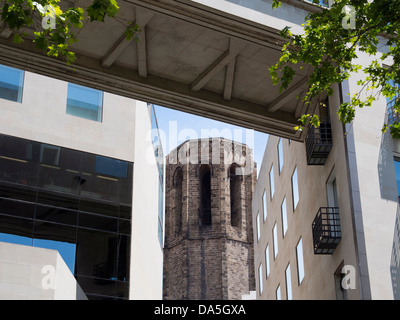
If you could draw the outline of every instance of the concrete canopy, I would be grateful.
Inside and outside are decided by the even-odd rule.
[[[72,46],[77,55],[77,62],[71,67],[61,60],[49,57],[35,49],[29,41],[14,45],[10,32],[2,31],[0,41],[0,63],[125,96],[221,121],[296,140],[303,140],[302,132],[293,130],[300,115],[312,107],[301,102],[297,97],[307,88],[307,69],[300,70],[290,87],[280,94],[278,85],[273,86],[267,69],[279,59],[282,42],[278,32],[281,26],[268,26],[268,15],[264,13],[266,20],[265,24],[196,1],[182,0],[119,0],[120,10],[116,19],[106,19],[105,23],[85,23],[78,36],[79,41]],[[140,26],[139,41],[127,40],[124,34],[126,26],[134,22]],[[296,7],[296,13],[304,17],[308,10]],[[78,1],[82,7],[91,1]],[[293,4],[284,3],[290,9]]]

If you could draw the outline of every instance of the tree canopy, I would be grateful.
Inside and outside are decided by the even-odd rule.
[[[323,92],[332,95],[332,84],[340,83],[350,78],[351,73],[364,72],[365,76],[357,82],[359,90],[350,97],[350,102],[341,102],[338,113],[339,119],[344,123],[350,123],[355,117],[357,108],[371,107],[381,94],[389,100],[394,100],[393,107],[397,114],[400,110],[400,99],[394,99],[399,96],[400,72],[400,49],[399,45],[400,37],[400,0],[380,0],[376,1],[362,0],[335,0],[329,8],[321,8],[320,12],[313,12],[308,14],[303,25],[304,34],[293,34],[288,26],[279,32],[285,41],[280,58],[269,70],[274,84],[280,84],[280,90],[286,89],[290,84],[296,73],[294,66],[301,64],[311,67],[308,83],[308,89],[304,99],[308,103]],[[384,133],[388,128],[393,137],[400,138],[400,123],[396,121],[391,124],[385,124],[382,129]],[[303,114],[300,119],[299,129],[309,121],[314,125],[319,126],[318,116],[310,114]],[[356,59],[361,52],[372,57],[371,62],[367,65],[358,64]],[[273,7],[279,11],[280,1],[273,0]],[[386,46],[386,51],[381,50],[382,43]],[[313,0],[314,4],[319,4],[319,0]],[[390,65],[384,64],[384,62],[390,60]]]
[[[69,46],[77,41],[76,31],[82,28],[84,21],[93,22],[104,22],[107,17],[114,18],[119,11],[119,7],[116,0],[94,0],[88,7],[84,8],[71,5],[71,1],[49,0],[0,0],[1,20],[3,26],[10,29],[14,34],[14,42],[21,42],[25,39],[34,36],[32,40],[37,48],[41,49],[50,56],[60,57],[64,57],[68,64],[74,62],[76,58],[75,54]],[[128,39],[135,37],[140,30],[137,24],[126,25],[126,35]]]

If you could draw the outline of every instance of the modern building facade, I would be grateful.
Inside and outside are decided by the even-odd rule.
[[[253,240],[251,201],[256,181],[256,169],[253,159],[252,150],[243,144],[221,138],[187,140],[171,152],[166,159],[166,196],[164,266],[164,280],[163,295],[165,300],[216,300],[238,300],[254,291]]]
[[[255,240],[255,265],[257,292],[257,299],[399,299],[399,189],[399,141],[392,138],[389,132],[381,133],[382,125],[393,119],[390,102],[380,97],[371,108],[356,110],[355,120],[345,127],[338,119],[337,113],[340,102],[349,100],[349,95],[357,92],[357,80],[364,75],[358,73],[342,84],[334,86],[334,95],[326,100],[327,107],[316,106],[316,113],[320,115],[321,123],[320,128],[307,127],[305,143],[299,143],[270,135],[261,167],[253,200],[253,220]],[[371,57],[359,56],[360,65],[371,62]]]
[[[30,292],[49,289],[41,287],[40,272],[28,281],[36,290],[21,289],[15,279],[22,279],[27,276],[19,263],[22,258],[11,259],[17,267],[11,268],[10,256],[38,248],[57,250],[73,277],[88,299],[162,299],[163,197],[163,178],[162,149],[160,145],[153,145],[154,136],[158,134],[154,107],[145,103],[17,69],[0,65],[0,242],[16,244],[15,251],[8,244],[0,259],[0,298],[30,299],[48,295],[30,296]],[[39,253],[35,263],[36,268],[54,265],[41,259]]]

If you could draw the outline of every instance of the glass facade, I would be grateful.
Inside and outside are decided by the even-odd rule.
[[[159,174],[158,201],[158,235],[161,247],[163,247],[163,241],[164,237],[163,228],[164,204],[164,157],[161,140],[156,117],[154,105],[148,103],[148,107],[150,108],[151,119],[151,123],[152,141],[154,150],[155,158],[157,163]]]
[[[129,292],[129,275],[133,163],[118,160],[70,149],[4,135],[0,135],[0,241],[16,243],[54,249],[58,250],[89,299],[127,299]]]
[[[0,65],[0,98],[5,99],[12,101],[22,103],[22,97],[24,78],[24,71],[9,67],[8,66]]]
[[[67,114],[68,114],[95,121],[102,122],[103,98],[103,92],[101,91],[74,84],[70,83],[68,84],[67,101]]]

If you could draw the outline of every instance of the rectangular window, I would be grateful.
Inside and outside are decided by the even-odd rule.
[[[293,173],[291,180],[292,188],[293,206],[293,211],[295,211],[298,203],[299,201],[299,195],[298,184],[297,167],[296,167]]]
[[[103,92],[98,90],[93,89],[70,83],[68,84],[67,103],[67,114],[68,114],[95,121],[102,122],[103,98]]]
[[[260,222],[259,213],[257,213],[256,222],[257,238],[257,242],[260,238]]]
[[[273,165],[272,164],[269,174],[270,192],[270,197],[272,200],[274,193],[274,180]]]
[[[281,300],[281,291],[280,286],[279,284],[276,290],[276,300]]]
[[[304,278],[304,263],[303,252],[302,239],[301,237],[296,247],[297,268],[298,278],[298,284],[300,285],[302,281]]]
[[[278,252],[278,241],[277,230],[277,226],[275,222],[273,229],[273,247],[274,255],[274,259],[276,259]]]
[[[291,273],[290,264],[288,264],[288,265],[285,272],[286,284],[287,301],[288,300],[292,300],[292,290],[291,277]]]
[[[269,246],[268,244],[265,250],[265,254],[266,268],[266,277],[268,278],[270,273],[270,269],[269,254]]]
[[[266,221],[267,215],[267,207],[266,194],[266,190],[264,190],[263,197],[263,215],[264,221]]]
[[[12,101],[22,103],[22,95],[24,79],[24,71],[6,66],[0,64],[0,98],[5,99]]]
[[[286,197],[285,197],[282,203],[281,208],[282,224],[283,238],[285,235],[288,227],[287,218],[286,200]]]
[[[400,200],[400,158],[395,157],[394,159],[395,173],[396,182],[397,186],[398,196],[398,200]]]
[[[260,264],[259,267],[259,294],[261,295],[263,291],[263,280],[262,273],[263,275],[262,270],[262,264]]]
[[[279,173],[281,173],[284,161],[283,157],[283,153],[282,138],[280,138],[278,144],[278,157],[279,169]]]

